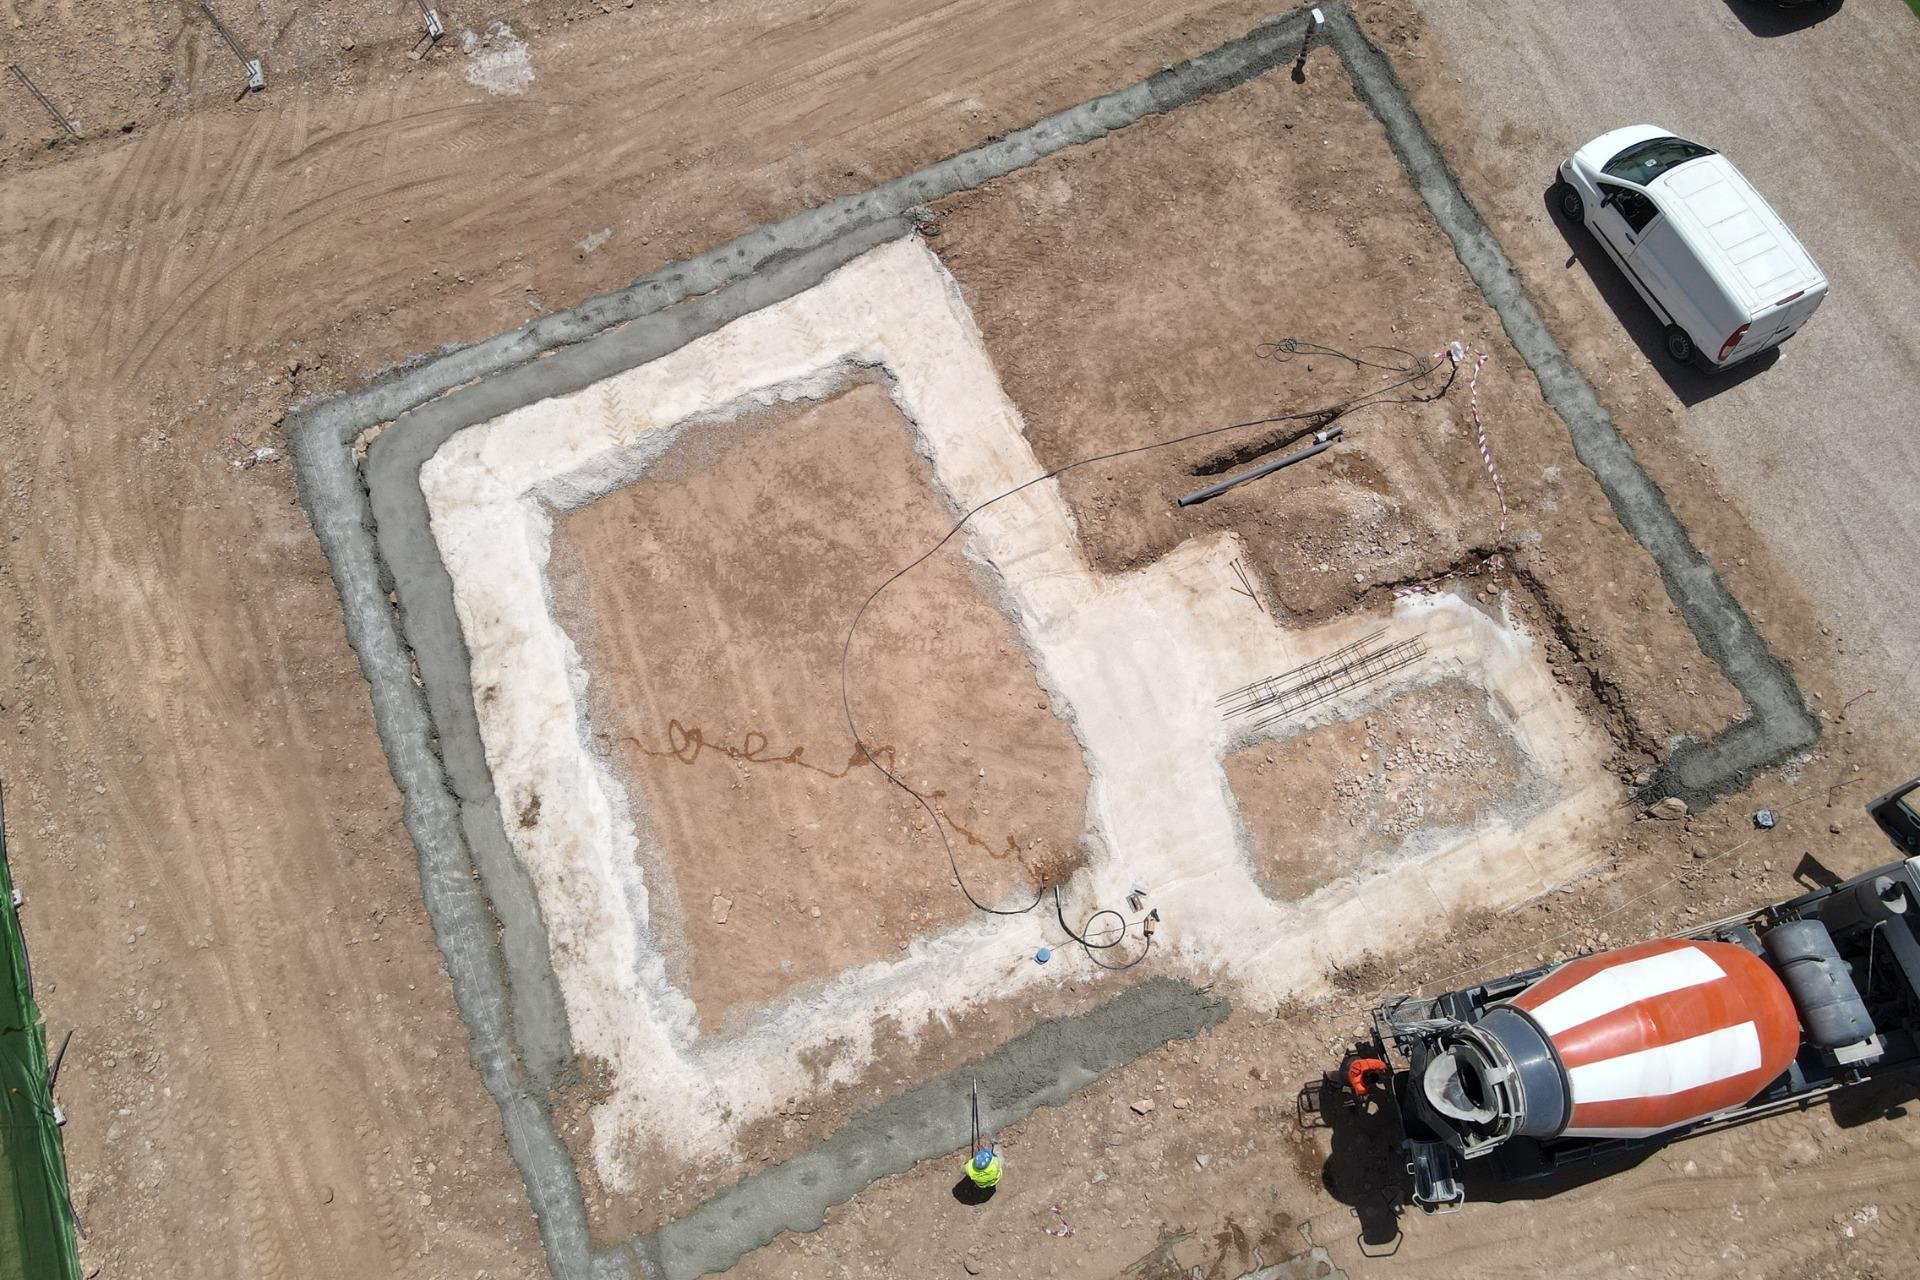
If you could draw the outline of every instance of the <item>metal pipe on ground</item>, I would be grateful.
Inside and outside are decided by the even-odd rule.
[[[81,136],[79,128],[48,99],[44,95],[18,64],[9,64],[8,69],[19,81],[36,101],[63,127],[70,136],[77,138]]]
[[[1239,485],[1272,473],[1319,454],[1332,446],[1342,434],[1342,427],[1334,426],[1316,434],[1313,445],[1180,497],[1177,501],[1181,508],[1206,501]]]
[[[247,75],[247,91],[261,91],[266,85],[262,63],[257,59],[249,57],[228,28],[205,2],[199,5],[202,13],[213,26],[240,62]]]

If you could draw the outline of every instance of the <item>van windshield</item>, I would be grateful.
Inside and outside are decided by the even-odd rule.
[[[1716,153],[1709,148],[1675,137],[1661,137],[1634,144],[1617,153],[1603,168],[1607,174],[1643,186],[1647,185],[1672,168],[1687,161]]]

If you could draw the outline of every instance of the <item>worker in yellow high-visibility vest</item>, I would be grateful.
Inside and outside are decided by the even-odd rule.
[[[1002,1177],[1003,1163],[999,1154],[990,1148],[984,1147],[975,1152],[967,1164],[966,1174],[976,1188],[987,1192],[996,1187]]]

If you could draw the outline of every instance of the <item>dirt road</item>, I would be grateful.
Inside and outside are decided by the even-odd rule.
[[[1795,577],[1831,634],[1837,674],[1848,696],[1877,687],[1856,711],[1861,722],[1914,747],[1911,708],[1920,704],[1920,640],[1908,603],[1920,547],[1920,445],[1911,429],[1911,390],[1920,380],[1920,162],[1902,128],[1902,106],[1920,98],[1920,21],[1901,0],[1852,0],[1788,15],[1755,0],[1624,0],[1612,5],[1512,5],[1490,0],[1420,0],[1442,68],[1416,95],[1455,165],[1566,344],[1670,491],[1697,488],[1686,469],[1695,456]],[[1678,372],[1660,349],[1660,326],[1584,231],[1558,226],[1542,199],[1557,164],[1577,145],[1609,127],[1652,121],[1723,150],[1772,202],[1830,276],[1833,292],[1815,319],[1772,360],[1713,376]],[[1742,599],[1764,602],[1768,586],[1728,566]],[[1697,530],[1712,520],[1698,511],[1683,513]]]

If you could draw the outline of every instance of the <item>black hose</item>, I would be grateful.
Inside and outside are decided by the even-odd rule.
[[[1099,958],[1098,952],[1118,946],[1124,939],[1131,926],[1119,912],[1113,909],[1103,908],[1095,911],[1082,926],[1082,932],[1076,933],[1067,922],[1064,914],[1059,887],[1054,885],[1053,892],[1057,918],[1063,931],[1086,950],[1089,959],[1102,968],[1117,972],[1132,968],[1144,960],[1151,950],[1153,938],[1150,932],[1146,933],[1143,948],[1139,954],[1122,964],[1108,964]],[[1104,916],[1112,916],[1119,924],[1119,932],[1111,941],[1093,942],[1085,935],[1095,932],[1094,924]]]
[[[54,1058],[49,1071],[47,1085],[50,1096],[56,1083],[64,1057],[75,1033],[71,1028],[66,1034],[57,1053]]]

